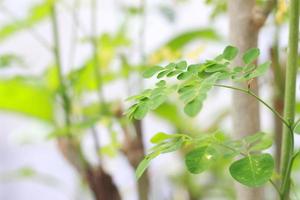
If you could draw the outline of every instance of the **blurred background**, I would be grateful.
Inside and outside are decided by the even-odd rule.
[[[185,59],[189,63],[196,63],[215,57],[230,43],[227,1],[219,0],[63,0],[52,1],[34,0],[0,0],[0,7],[0,200],[17,200],[54,199],[58,200],[91,199],[101,196],[103,200],[118,199],[112,195],[117,193],[125,200],[143,200],[147,199],[162,200],[236,199],[235,184],[228,171],[228,160],[218,162],[207,172],[196,175],[189,174],[185,168],[183,158],[184,150],[159,156],[152,162],[147,172],[137,184],[134,171],[146,152],[151,148],[150,138],[158,132],[192,134],[207,134],[219,130],[232,136],[231,101],[231,91],[216,88],[208,97],[200,114],[196,118],[185,117],[180,101],[172,95],[167,102],[145,117],[142,121],[130,122],[123,114],[130,105],[126,98],[154,85],[156,80],[142,78],[142,72],[149,67]],[[284,67],[287,42],[286,9],[281,1],[276,10],[270,14],[259,34],[258,45],[262,52],[258,62],[272,60],[272,49],[277,46],[278,64]],[[259,82],[260,96],[271,104],[276,105],[277,92],[274,75],[272,68]],[[276,122],[273,115],[261,106],[261,129],[272,136],[276,133]],[[265,199],[273,199],[274,191],[268,184],[265,190],[268,195]],[[277,148],[273,146],[268,152],[275,153]],[[292,191],[296,199],[299,191]],[[259,6],[265,1],[258,1]],[[100,187],[104,191],[96,191]]]

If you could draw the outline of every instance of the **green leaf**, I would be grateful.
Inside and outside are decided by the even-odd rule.
[[[27,15],[23,19],[19,19],[14,21],[11,23],[4,25],[0,30],[0,41],[2,41],[10,37],[14,34],[27,28],[30,28],[46,19],[50,14],[50,7],[51,1],[43,1],[43,2],[37,5],[35,5],[31,8],[30,9]]]
[[[260,141],[265,135],[265,133],[263,132],[257,132],[257,133],[250,135],[247,136],[242,139],[247,143],[250,144]]]
[[[162,80],[158,82],[157,81],[156,86],[161,87],[165,86],[166,85],[166,81]]]
[[[183,71],[177,70],[173,71],[172,71],[167,74],[167,77],[172,77],[177,75],[181,73]]]
[[[243,56],[243,60],[245,64],[249,64],[256,60],[260,54],[260,50],[257,48],[252,48],[248,50],[248,52],[247,50]]]
[[[144,102],[140,104],[139,104],[134,112],[134,118],[138,120],[139,120],[143,119],[146,115],[150,108],[149,109],[149,104],[148,102]]]
[[[185,104],[184,111],[188,116],[193,117],[197,115],[200,111],[202,107],[203,103],[203,101],[202,97],[198,96],[198,97],[187,104],[186,105]],[[192,93],[191,95],[193,95]]]
[[[148,167],[150,165],[150,161],[156,157],[161,153],[159,152],[156,152],[152,153],[146,156],[145,157],[139,164],[136,170],[136,173],[135,174],[137,179],[139,179],[142,175],[144,172]]]
[[[28,80],[24,78],[11,78],[13,79],[0,80],[0,110],[12,112],[37,118],[43,120],[52,122],[54,118],[54,114],[53,101],[52,93],[44,86],[42,82],[37,80],[33,80],[32,78],[28,78]]]
[[[257,68],[245,78],[250,79],[261,76],[262,75],[267,71],[271,64],[271,62],[269,61],[266,62],[258,66],[257,67]]]
[[[182,134],[168,134],[161,132],[160,132],[156,134],[151,138],[150,142],[151,140],[151,143],[157,144],[169,139],[180,138],[186,138],[189,136]]]
[[[187,62],[186,61],[182,61],[178,63],[177,63],[175,68],[181,70],[185,70],[187,67]]]
[[[199,64],[191,64],[193,65],[189,65],[187,71],[190,72],[196,72],[200,69],[201,65]]]
[[[250,155],[246,157],[236,161],[232,163],[229,170],[232,177],[240,183],[249,187],[259,187],[263,185],[268,182],[271,177],[273,173],[274,167],[274,161],[271,155],[269,154],[261,154],[257,155]]]
[[[156,134],[151,138],[150,142],[151,141],[153,143],[159,143],[165,140],[172,138],[172,135],[161,132],[160,132]]]
[[[215,162],[216,162],[219,157],[219,155],[217,151],[213,148],[209,146],[204,146],[193,150],[186,155],[185,158],[185,163],[187,168],[191,173],[196,174],[200,173],[206,170]]]
[[[166,45],[163,45],[173,50],[177,50],[182,48],[190,43],[190,42],[203,39],[204,40],[211,40],[216,41],[220,39],[220,37],[215,30],[208,28],[204,29],[201,29],[188,31],[180,34],[169,41],[168,41]]]
[[[222,64],[216,64],[211,66],[210,66],[204,70],[205,72],[209,73],[221,71],[226,70],[227,66]]]
[[[232,60],[236,57],[238,53],[238,49],[235,47],[231,46],[228,46],[224,49],[223,53],[223,57],[227,60]]]
[[[271,137],[266,135],[265,135],[260,141],[253,145],[248,149],[251,151],[260,151],[265,150],[271,147],[273,143],[273,141]]]
[[[196,92],[188,92],[190,93],[185,92],[181,94],[181,99],[185,99],[187,100],[196,96],[196,97],[186,104],[184,108],[184,111],[188,116],[193,117],[197,115],[200,111],[202,107],[203,103],[204,100],[206,99],[208,91],[211,89],[218,79],[221,73],[217,72],[205,79],[201,82],[199,87]]]
[[[167,97],[164,95],[158,95],[153,98],[151,98],[150,107],[151,110],[153,110],[157,108],[166,101]]]
[[[163,71],[159,73],[158,73],[157,77],[158,79],[162,78],[166,75],[172,71],[170,70],[167,70]]]
[[[191,77],[192,75],[192,73],[188,71],[186,72],[184,72],[178,75],[177,78],[179,80],[185,80]]]
[[[149,78],[156,74],[158,72],[162,70],[163,69],[165,68],[159,66],[155,66],[153,67],[152,67],[144,71],[143,76],[145,78]]]

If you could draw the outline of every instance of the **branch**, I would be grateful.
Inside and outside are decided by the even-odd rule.
[[[277,4],[277,0],[267,0],[267,1],[263,7],[259,7],[257,6],[254,11],[253,16],[253,21],[256,28],[259,29],[264,25],[268,17],[273,10],[276,6]]]

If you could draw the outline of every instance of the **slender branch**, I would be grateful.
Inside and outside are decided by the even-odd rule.
[[[53,32],[54,46],[54,48],[53,48],[56,65],[57,70],[58,72],[58,76],[61,88],[61,91],[60,91],[63,102],[63,105],[65,113],[65,122],[68,130],[71,124],[70,116],[71,106],[70,99],[67,94],[66,90],[67,90],[63,77],[62,71],[62,67],[60,53],[60,49],[59,34],[57,20],[57,15],[56,10],[54,2],[51,6],[51,20]]]
[[[105,112],[105,99],[103,91],[103,85],[102,74],[100,69],[100,65],[98,55],[98,48],[97,29],[97,25],[98,21],[97,10],[98,7],[97,0],[91,0],[91,32],[92,30],[91,36],[93,51],[93,62],[95,78],[97,88],[97,92],[99,100],[99,110],[100,114],[102,111],[101,106]],[[98,150],[97,152],[98,158],[101,162],[101,155],[99,154],[100,144],[100,139],[97,134],[99,134],[95,128],[93,127],[92,133],[94,138],[94,142],[95,146]]]
[[[74,68],[74,58],[76,57],[77,49],[77,45],[78,29],[76,20],[77,16],[77,10],[80,6],[80,0],[75,0],[74,5],[73,4],[71,11],[72,9],[71,15],[73,19],[72,27],[72,31],[70,39],[71,44],[70,45],[69,64],[70,67]]]
[[[72,16],[74,23],[76,27],[80,32],[82,34],[86,36],[88,36],[89,35],[87,30],[86,29],[85,25],[84,27],[83,25],[80,21],[79,16],[78,18],[78,14]],[[61,1],[62,6],[63,6],[68,10],[66,11],[73,10],[72,6],[73,8],[73,6],[67,3],[69,2],[66,1]],[[76,4],[78,1],[78,6],[80,4],[79,1],[80,0],[74,0],[77,1],[77,2],[74,3]]]
[[[293,133],[296,127],[297,127],[300,122],[300,118],[298,119],[297,119],[293,125],[292,129],[293,131]]]
[[[273,10],[276,6],[277,2],[277,0],[267,0],[263,7],[258,7],[258,9],[256,9],[256,11],[253,16],[253,20],[257,27],[257,28],[261,28],[265,23],[268,17]]]
[[[98,51],[99,51],[98,47],[97,30],[97,24],[98,22],[97,17],[98,19],[97,13],[98,3],[97,5],[97,0],[92,0],[91,5],[91,25],[92,37],[91,37],[93,49],[93,59],[95,75],[96,83],[98,92],[99,100],[101,103],[101,105],[104,105],[105,100],[104,95],[102,90],[103,88],[103,83],[99,60],[98,55]]]
[[[219,84],[215,84],[214,86],[219,87],[226,88],[242,92],[243,93],[248,94],[252,96],[257,99],[257,100],[263,104],[279,118],[288,128],[290,126],[288,122],[274,109],[268,104],[263,100],[251,91],[249,90],[244,89],[231,86],[223,85]]]
[[[37,32],[31,27],[29,27],[24,30],[26,30],[31,34],[33,38],[43,46],[47,50],[52,52],[53,48],[52,47],[44,37]],[[9,17],[19,25],[17,26],[23,26],[23,25],[17,17],[7,8],[2,4],[1,3],[0,7],[8,16]]]

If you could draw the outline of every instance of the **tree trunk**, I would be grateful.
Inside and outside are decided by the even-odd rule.
[[[229,27],[230,31],[230,39],[231,43],[239,49],[241,53],[239,54],[237,59],[233,63],[234,66],[243,66],[243,62],[242,57],[243,53],[250,48],[257,47],[259,28],[254,19],[255,3],[257,2],[254,0],[229,0],[228,4],[230,25]],[[255,133],[260,130],[260,125],[259,102],[255,99],[245,94],[237,92],[233,92],[233,129],[235,136],[240,137],[246,136]],[[263,200],[264,198],[263,189],[250,189],[243,186],[237,183],[237,199],[250,200]],[[251,83],[250,87],[253,92],[258,93],[258,86],[257,81],[255,78]],[[247,83],[236,83],[236,86],[244,88],[247,87]]]

